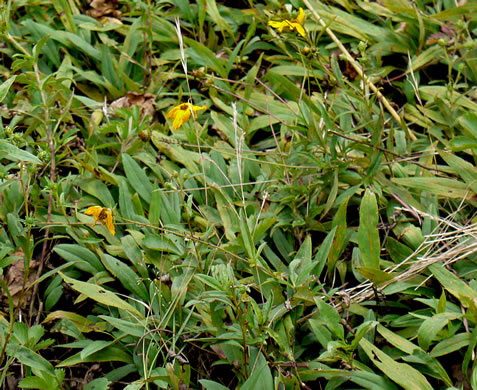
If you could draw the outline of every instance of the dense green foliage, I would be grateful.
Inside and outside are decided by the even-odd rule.
[[[378,2],[342,0],[239,1],[189,0],[150,1],[10,0],[0,7],[0,121],[0,276],[0,387],[49,389],[207,389],[437,389],[477,387],[475,352],[477,344],[477,230],[474,225],[477,188],[477,5],[470,1],[438,0],[385,0]],[[106,224],[111,212],[114,225]]]

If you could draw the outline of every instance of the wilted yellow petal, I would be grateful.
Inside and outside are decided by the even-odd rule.
[[[113,236],[115,235],[115,227],[113,223],[113,219],[112,214],[109,210],[107,210],[106,215],[106,225],[108,229]]]
[[[90,215],[94,217],[94,222],[92,226],[94,227],[95,225],[98,221],[100,217],[101,211],[102,213],[103,208],[99,206],[92,206],[83,212],[87,215]]]
[[[92,206],[83,212],[87,215],[90,215],[94,217],[94,222],[92,226],[93,228],[98,221],[106,225],[111,234],[115,236],[115,229],[113,221],[112,213],[109,209],[98,206]]]

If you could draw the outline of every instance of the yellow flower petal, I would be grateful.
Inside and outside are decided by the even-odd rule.
[[[206,109],[206,106],[196,106],[189,103],[183,103],[173,108],[167,113],[166,117],[167,119],[172,118],[173,122],[173,128],[176,129],[180,128],[183,124],[189,120],[193,113],[195,119],[195,112]]]
[[[306,36],[306,32],[303,26],[303,23],[305,18],[305,14],[304,10],[300,6],[298,17],[292,20],[274,21],[268,21],[268,25],[276,29],[281,33],[286,27],[291,31],[296,31],[305,38]]]
[[[94,227],[97,222],[98,222],[99,218],[100,215],[103,209],[102,207],[98,206],[92,206],[83,212],[87,215],[90,215],[94,217],[94,222],[92,226]]]
[[[173,121],[173,125],[174,129],[178,129],[179,128],[186,122],[190,119],[191,114],[189,110],[185,111],[178,111],[175,116]]]
[[[301,6],[299,9],[299,14],[297,18],[294,20],[301,25],[303,24],[305,18],[305,14],[303,9]]]
[[[114,236],[115,234],[115,227],[113,223],[113,220],[112,213],[108,210],[106,214],[106,225],[110,233]]]
[[[175,116],[178,110],[180,110],[180,106],[179,106],[172,108],[166,115],[166,119],[170,118]]]
[[[198,111],[207,109],[207,107],[205,106],[194,106],[193,104],[192,108],[194,112],[194,113]]]
[[[97,222],[105,223],[108,229],[112,235],[115,235],[115,229],[113,221],[112,213],[109,209],[98,206],[92,206],[83,212],[87,215],[90,215],[94,217],[94,222],[92,226],[93,228]]]
[[[279,30],[278,31],[281,33],[286,26],[287,28],[287,24],[286,21],[280,21],[282,22],[274,21],[269,21],[269,25],[274,28]]]
[[[294,22],[294,26],[296,30],[301,36],[306,37],[306,35],[305,30],[301,24],[295,23]]]

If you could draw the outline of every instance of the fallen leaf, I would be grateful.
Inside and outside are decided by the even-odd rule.
[[[118,10],[119,4],[117,0],[92,0],[89,4],[91,9],[87,11],[87,14],[96,19],[99,19],[105,16],[112,16],[116,18],[120,18],[122,13]]]
[[[25,291],[32,285],[36,278],[36,273],[35,271],[39,264],[37,261],[33,260],[30,263],[28,280],[25,282],[24,265],[24,253],[20,247],[11,257],[18,258],[9,267],[6,273],[5,278],[6,283],[11,296],[12,296],[15,307],[19,307],[20,302],[22,307],[25,307],[28,303],[30,299],[30,294],[24,295]],[[2,297],[6,299],[6,295],[4,292]]]
[[[154,116],[156,112],[155,107],[155,100],[156,96],[152,94],[148,93],[142,94],[135,92],[128,92],[126,95],[114,101],[110,105],[110,109],[114,111],[120,108],[129,108],[135,105],[140,106],[141,114],[146,115]]]

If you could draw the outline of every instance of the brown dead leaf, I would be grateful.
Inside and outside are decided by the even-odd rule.
[[[111,16],[115,18],[120,18],[122,13],[118,10],[119,4],[117,0],[92,0],[89,4],[91,9],[87,11],[87,14],[96,19],[100,19],[105,16]]]
[[[114,111],[119,108],[129,108],[132,106],[136,105],[140,106],[141,114],[146,115],[154,116],[156,111],[155,108],[155,100],[156,96],[152,94],[148,93],[142,94],[135,92],[128,92],[126,95],[114,101],[110,105],[110,109]]]
[[[25,295],[25,291],[32,285],[36,278],[36,269],[39,263],[33,259],[30,264],[28,280],[25,283],[24,276],[24,253],[20,247],[12,256],[18,258],[9,267],[5,277],[6,283],[11,296],[12,296],[15,307],[19,307],[20,302],[22,307],[25,307],[30,299],[30,294]],[[6,298],[6,294],[4,292],[2,297]]]
[[[455,386],[458,386],[458,388],[462,388],[464,390],[471,390],[472,388],[462,370],[462,364],[458,363],[451,365],[450,374],[450,375],[454,380]],[[469,378],[471,375],[471,369],[469,368],[467,373]]]
[[[343,74],[343,75],[347,76],[350,80],[354,80],[357,78],[358,74],[357,72],[351,64],[351,63],[344,59],[340,58],[341,51],[337,49],[338,50],[335,50],[330,53],[330,57],[333,56],[338,60],[338,63]],[[351,53],[351,54],[356,60],[357,56],[356,53]]]
[[[18,389],[18,385],[21,379],[13,375],[8,375],[6,378],[6,385],[7,385],[6,389],[9,390],[14,390]]]

